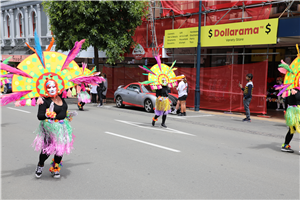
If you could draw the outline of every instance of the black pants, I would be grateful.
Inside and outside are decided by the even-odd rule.
[[[102,96],[102,92],[104,92],[100,89],[96,92],[98,92],[98,99],[100,103],[101,106],[103,104],[102,99],[103,101]]]
[[[292,139],[294,135],[295,134],[291,134],[290,131],[290,127],[286,135],[285,140],[285,144],[289,145],[289,144]]]
[[[44,166],[44,162],[47,160],[50,155],[44,154],[42,151],[39,156],[39,166]],[[62,158],[62,156],[60,156],[54,155],[54,162],[59,164],[61,162]]]
[[[84,102],[80,102],[81,107],[82,107],[86,104]]]
[[[168,115],[162,115],[162,124],[166,124],[165,123],[167,116]],[[154,119],[158,119],[159,116],[155,115]]]
[[[92,95],[92,103],[97,103],[96,96],[97,98],[97,94],[91,93]]]

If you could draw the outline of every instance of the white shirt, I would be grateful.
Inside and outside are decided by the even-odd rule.
[[[178,97],[183,97],[181,96],[187,95],[187,90],[188,84],[186,83],[183,82],[185,81],[181,81],[178,86],[177,88],[178,92]]]
[[[91,89],[90,93],[97,94],[97,85],[91,85]]]

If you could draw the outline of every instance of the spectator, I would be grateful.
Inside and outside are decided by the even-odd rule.
[[[181,113],[178,114],[178,116],[186,116],[186,101],[188,93],[188,86],[186,78],[184,75],[182,75],[183,77],[177,88],[178,92],[178,99],[180,102],[181,109]]]
[[[253,85],[252,78],[253,80],[253,75],[248,73],[246,77],[247,83],[245,87],[246,88],[242,88],[242,84],[239,84],[239,86],[242,90],[244,94],[243,100],[245,112],[246,112],[246,118],[242,120],[244,121],[251,122],[250,115],[250,111],[249,106],[252,99]]]
[[[102,96],[103,100],[103,104],[106,104],[106,98],[108,87],[107,79],[106,74],[102,73],[104,74],[102,74],[104,79],[105,79],[103,91],[102,95],[103,94]]]

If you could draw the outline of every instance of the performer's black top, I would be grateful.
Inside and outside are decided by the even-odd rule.
[[[298,91],[295,95],[291,95],[287,97],[286,96],[285,103],[291,106],[296,105],[300,105],[300,91],[298,90],[296,91]],[[286,108],[287,110],[287,107]]]
[[[156,97],[162,96],[163,97],[168,97],[168,87],[166,86],[162,86],[162,89],[160,89],[156,90]]]
[[[45,116],[46,110],[47,109],[51,106],[50,105],[52,102],[51,98],[48,97],[43,99],[44,103],[40,105],[39,106],[38,112],[37,116],[39,120],[41,120],[50,119]],[[54,104],[54,112],[57,114],[55,119],[61,120],[65,118],[66,118],[66,113],[68,109],[68,106],[64,99],[60,96],[61,98],[63,103],[62,106],[61,106]]]

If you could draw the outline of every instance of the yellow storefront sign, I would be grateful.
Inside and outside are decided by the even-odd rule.
[[[229,46],[248,45],[275,44],[277,43],[278,18],[275,19],[261,20],[246,22],[228,24],[205,26],[201,27],[201,47]],[[198,27],[192,27],[194,28],[175,29],[165,30],[165,39],[164,48],[178,48],[193,47],[197,47],[198,37]]]

